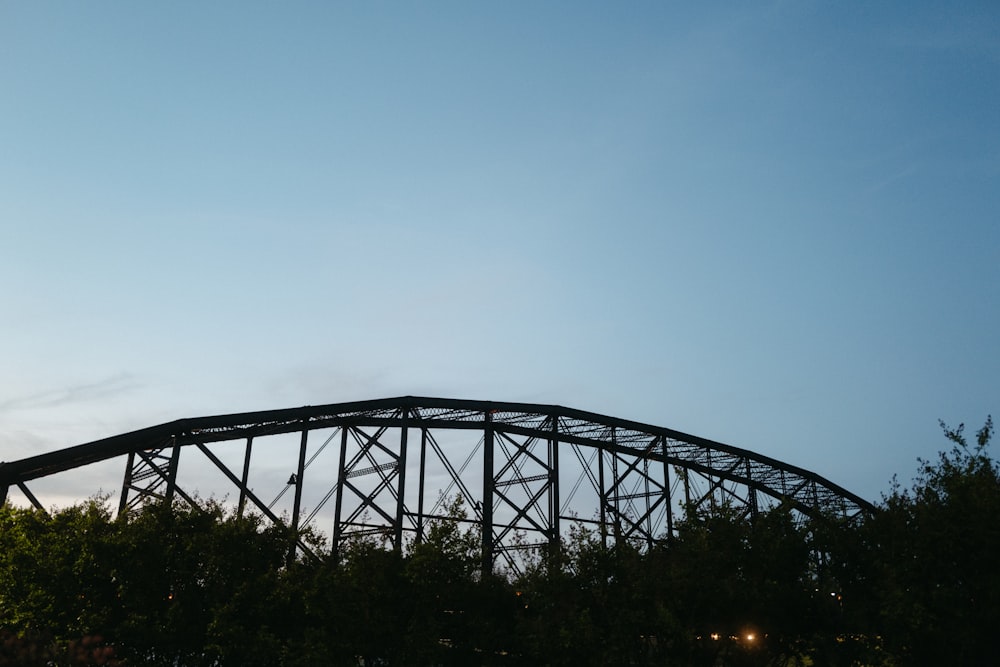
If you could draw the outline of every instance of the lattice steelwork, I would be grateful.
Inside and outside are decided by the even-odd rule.
[[[485,570],[497,564],[517,568],[519,551],[556,544],[570,520],[593,525],[607,544],[620,539],[650,544],[673,533],[680,513],[723,504],[740,509],[750,521],[761,509],[785,502],[805,517],[824,515],[851,518],[873,509],[869,503],[816,474],[749,451],[663,428],[556,406],[429,398],[401,398],[181,420],[38,456],[0,464],[0,500],[6,500],[9,488],[16,485],[35,506],[40,505],[25,483],[107,459],[125,457],[125,474],[118,507],[124,513],[151,499],[179,497],[196,506],[198,489],[185,487],[185,466],[209,463],[238,494],[237,512],[255,511],[294,530],[332,518],[332,525],[316,526],[330,534],[334,555],[345,540],[372,534],[400,549],[407,540],[422,541],[429,521],[449,518],[441,513],[445,499],[458,493],[465,499],[470,521],[480,526]],[[293,469],[269,504],[251,481],[252,453],[274,440]],[[244,441],[239,475],[223,460],[225,448]],[[274,509],[290,490],[293,494],[289,517]]]

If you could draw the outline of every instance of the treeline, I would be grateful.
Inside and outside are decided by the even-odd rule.
[[[113,518],[105,502],[95,500],[49,514],[7,506],[0,508],[0,665],[888,665],[993,664],[997,653],[995,634],[1000,624],[1000,470],[986,450],[994,427],[989,419],[970,444],[961,429],[944,429],[953,447],[934,461],[922,462],[912,488],[892,487],[873,516],[853,523],[821,518],[804,525],[782,506],[762,513],[751,523],[728,506],[688,515],[670,541],[643,551],[625,543],[606,548],[594,533],[574,527],[557,551],[540,555],[517,576],[481,576],[478,535],[459,521],[440,521],[430,526],[424,541],[398,553],[371,539],[351,541],[338,557],[288,556],[293,535],[255,516],[236,517],[214,502],[197,511],[181,505],[150,505],[126,517]],[[306,533],[313,552],[324,552],[321,538]],[[448,510],[455,519],[465,517],[458,498]]]

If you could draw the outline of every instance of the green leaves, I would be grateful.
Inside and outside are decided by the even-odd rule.
[[[166,504],[148,506],[136,514],[113,520],[105,503],[100,498],[47,515],[39,511],[0,506],[0,625],[19,634],[45,632],[62,645],[89,634],[101,634],[118,644],[118,653],[144,664],[172,664],[179,657],[187,664],[211,664],[229,654],[246,654],[256,643],[269,644],[260,631],[275,608],[277,581],[289,544],[284,531],[262,525],[258,517],[235,518],[211,501],[201,510]],[[275,664],[264,657],[260,664]]]
[[[955,446],[939,455],[937,462],[919,461],[918,474],[911,490],[894,489],[884,500],[881,511],[861,529],[867,549],[858,559],[872,569],[870,596],[879,610],[872,618],[886,642],[886,648],[911,664],[988,664],[994,655],[993,634],[1000,620],[1000,576],[996,568],[996,555],[1000,550],[1000,469],[987,452],[993,432],[992,420],[988,417],[971,447],[965,436],[963,424],[953,430],[941,422],[945,437]]]
[[[1000,545],[1000,471],[987,452],[994,426],[989,418],[970,443],[961,426],[942,429],[951,448],[932,462],[921,461],[912,489],[893,488],[874,515],[856,523],[820,516],[809,521],[780,505],[748,518],[742,508],[724,505],[686,514],[669,540],[652,547],[628,543],[604,544],[599,534],[582,523],[571,526],[558,548],[542,553],[520,577],[482,576],[479,533],[460,497],[448,501],[445,512],[399,553],[372,536],[348,540],[335,558],[288,560],[289,531],[254,516],[236,517],[220,504],[205,501],[201,510],[172,504],[152,504],[127,517],[113,518],[102,498],[48,514],[29,509],[0,506],[0,630],[0,663],[88,665],[122,659],[142,665],[355,665],[359,664],[520,665],[610,665],[989,664],[993,658],[992,634],[1000,623],[1000,574],[994,564]]]

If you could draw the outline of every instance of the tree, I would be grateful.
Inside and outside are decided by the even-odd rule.
[[[113,597],[113,589],[108,572],[108,540],[113,531],[109,511],[101,499],[92,500],[52,514],[40,510],[17,508],[6,505],[0,507],[0,625],[26,631],[51,632],[58,638],[79,637],[89,632],[104,632],[109,622],[108,607]]]
[[[870,571],[869,579],[879,613],[874,619],[889,651],[908,664],[990,664],[996,656],[995,633],[1000,623],[1000,574],[996,560],[1000,545],[1000,468],[987,451],[995,428],[989,416],[970,445],[961,425],[953,430],[941,421],[941,427],[953,448],[940,453],[936,461],[921,460],[912,490],[901,490],[897,484],[883,500],[881,509],[864,528]]]
[[[0,664],[78,666],[114,663],[115,658],[143,665],[466,665],[630,665],[675,664],[721,666],[991,664],[995,652],[992,634],[1000,622],[1000,570],[994,566],[1000,543],[1000,468],[987,452],[994,428],[990,417],[971,441],[960,427],[941,426],[951,448],[932,461],[921,461],[911,489],[893,488],[873,514],[859,521],[815,516],[809,522],[780,504],[749,517],[741,507],[691,508],[670,539],[649,547],[621,539],[611,546],[582,524],[574,525],[555,549],[542,552],[517,579],[482,574],[479,535],[459,497],[447,503],[446,514],[430,522],[422,539],[395,551],[376,534],[356,535],[332,558],[287,560],[290,531],[254,515],[239,517],[212,500],[195,507],[158,502],[114,519],[102,498],[51,513],[0,506]]]
[[[423,539],[410,545],[404,567],[413,612],[406,628],[408,659],[421,664],[469,664],[479,654],[492,652],[491,641],[482,624],[475,622],[492,611],[478,598],[484,587],[480,586],[480,540],[477,532],[467,525],[468,515],[462,496],[457,496],[444,503],[444,517],[430,521]]]
[[[118,617],[114,632],[130,655],[146,664],[172,664],[179,659],[184,664],[275,664],[288,634],[296,630],[294,620],[298,612],[280,593],[288,573],[285,566],[289,537],[284,527],[265,523],[257,515],[234,516],[215,501],[204,501],[198,509],[176,503],[149,504],[136,514],[116,520],[116,559],[111,571],[116,585]]]
[[[149,504],[134,514],[113,519],[104,499],[98,498],[51,513],[0,506],[0,626],[36,653],[44,647],[54,664],[63,664],[61,656],[102,655],[106,644],[93,637],[103,637],[114,645],[118,656],[143,664],[276,664],[288,639],[296,636],[296,603],[281,594],[285,587],[288,532],[251,514],[238,519],[210,500],[197,509],[170,503]]]

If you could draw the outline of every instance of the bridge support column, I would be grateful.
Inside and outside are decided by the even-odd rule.
[[[296,472],[293,482],[295,487],[294,492],[293,510],[291,532],[292,530],[292,542],[288,559],[290,564],[293,562],[297,551],[299,523],[307,448],[308,436],[308,430],[304,427],[301,435]]]
[[[398,451],[387,435],[390,429],[403,428],[402,411],[392,416],[399,421],[394,424],[382,425],[372,434],[362,428],[344,423],[336,489],[337,496],[334,522],[333,547],[336,554],[341,555],[347,537],[373,537],[398,549],[402,549],[404,524],[410,517],[405,506],[405,474],[406,436],[400,435]],[[352,439],[357,448],[352,455],[348,455]]]
[[[493,574],[494,544],[493,519],[495,482],[494,471],[494,433],[492,423],[492,415],[488,410],[485,414],[484,449],[483,497],[482,504],[482,571],[484,579]]]
[[[175,438],[171,438],[168,444],[154,449],[144,450],[132,450],[128,455],[119,504],[119,515],[125,514],[151,499],[171,502],[175,495],[179,495],[188,503],[194,507],[198,507],[197,503],[177,486],[177,477],[181,447]]]
[[[246,504],[249,476],[253,438],[251,435],[247,440],[245,449],[244,460],[240,485],[240,494],[238,504],[237,515],[238,519],[243,517]]]
[[[425,483],[426,458],[427,440],[428,434],[426,428],[421,428],[421,436],[418,487],[417,521],[415,541],[418,545],[423,542],[425,522],[424,511]],[[471,502],[471,498],[466,500]]]
[[[409,413],[409,409],[404,406],[400,432],[400,450],[397,469],[398,474],[397,491],[397,499],[395,517],[395,524],[393,528],[393,548],[398,552],[402,552],[403,540],[403,527],[405,515],[405,486]]]
[[[343,535],[343,528],[341,519],[342,515],[345,473],[346,469],[346,457],[348,433],[349,428],[346,424],[341,427],[341,442],[339,454],[339,463],[337,471],[335,513],[332,544],[332,554],[334,559],[338,559],[340,555],[341,540]]]
[[[554,414],[551,417],[551,436],[548,443],[548,460],[549,468],[548,472],[549,496],[549,534],[550,550],[557,559],[561,556],[561,531],[560,516],[559,463],[558,416]]]

